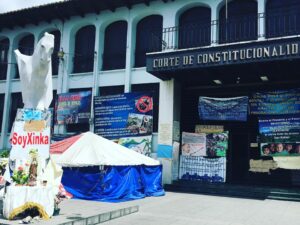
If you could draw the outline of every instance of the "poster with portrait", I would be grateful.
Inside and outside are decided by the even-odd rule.
[[[187,156],[206,156],[206,135],[207,134],[182,132],[182,142],[181,149],[182,155]]]
[[[259,135],[261,155],[264,156],[289,156],[300,155],[300,117],[291,115],[282,115],[280,116],[273,116],[263,117],[259,118],[259,131],[260,135]]]
[[[94,123],[95,133],[108,139],[113,140],[121,138],[135,137],[152,135],[153,125],[153,93],[133,92],[131,93],[127,93],[116,95],[103,96],[99,96],[94,98]]]

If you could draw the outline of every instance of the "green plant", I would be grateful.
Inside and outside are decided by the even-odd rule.
[[[14,171],[12,176],[12,180],[17,184],[26,184],[28,181],[28,177],[29,179],[28,173],[25,172],[23,167],[21,166],[20,165],[17,169],[17,170]]]
[[[5,150],[1,150],[0,154],[0,158],[8,158],[10,153],[11,152],[7,149],[3,149]]]

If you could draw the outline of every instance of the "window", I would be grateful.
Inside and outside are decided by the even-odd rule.
[[[75,73],[92,72],[93,70],[94,61],[95,33],[95,27],[91,25],[84,27],[77,31],[75,39],[74,63],[73,72]]]
[[[146,53],[153,51],[151,52],[161,51],[162,41],[162,20],[163,20],[162,16],[157,15],[154,15],[143,18],[137,25],[136,39],[135,60],[135,67],[142,67],[146,65]]]
[[[268,38],[272,37],[285,36],[300,34],[300,2],[297,0],[269,0],[266,5],[266,37]]]
[[[22,38],[21,38],[18,44],[18,48],[21,53],[27,55],[31,56],[33,54],[34,50],[34,36],[31,34],[26,36]],[[15,78],[19,78],[20,77],[19,75],[18,66],[16,70],[16,74]]]
[[[104,51],[103,56],[103,70],[124,69],[125,67],[126,61],[126,57],[127,35],[127,22],[123,21],[119,21],[113,23],[106,28],[105,33]]]
[[[203,46],[210,45],[211,41],[211,12],[210,8],[204,7],[196,7],[186,11],[180,16],[179,21],[179,25],[178,48],[182,49],[187,48]]]
[[[60,40],[61,36],[60,31],[56,30],[57,31],[48,32],[53,35],[54,35],[55,39],[54,40],[54,50],[52,56],[52,75],[58,75],[59,60],[58,55],[57,55],[60,49]]]
[[[7,71],[8,61],[8,57],[9,43],[9,39],[7,38],[0,41],[0,80],[6,80]]]
[[[124,86],[122,85],[118,86],[115,86],[101,87],[99,89],[100,96],[115,95],[119,94],[123,94],[124,92]]]
[[[228,3],[227,10],[227,19],[226,16],[226,6],[224,5],[221,9],[219,13],[219,43],[225,43],[236,42],[240,41],[253,40],[257,39],[257,2],[254,0],[235,0]]]
[[[10,132],[12,128],[13,123],[15,120],[16,115],[17,111],[19,108],[23,108],[24,103],[23,105],[22,94],[20,93],[12,93],[11,96],[11,105],[10,114],[9,127],[9,131],[7,132]]]

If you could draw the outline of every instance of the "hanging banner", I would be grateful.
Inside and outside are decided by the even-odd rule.
[[[233,121],[246,121],[247,119],[248,105],[248,97],[246,96],[230,98],[218,98],[204,97],[200,96],[199,99],[198,109],[200,118],[202,120],[209,120],[228,121],[226,120]]]
[[[228,149],[228,132],[225,132],[221,133],[211,133],[206,135],[206,140],[207,156],[212,157],[213,157],[219,156],[226,157],[226,153]]]
[[[269,117],[259,118],[259,124],[260,142],[261,154],[267,156],[267,155],[278,156],[287,156],[291,155],[300,154],[300,117],[296,116],[282,116],[278,117]]]
[[[91,107],[91,102],[92,92],[90,91],[83,91],[85,92],[70,93],[58,94],[57,98],[56,107],[56,124],[70,124],[85,123],[89,123]]]
[[[267,115],[290,114],[296,114],[300,113],[300,89],[292,89],[290,90],[283,90],[266,92],[262,92],[254,93],[250,99],[249,98],[250,109],[250,113],[254,115]]]
[[[181,148],[182,152],[182,155],[187,156],[206,156],[206,134],[200,134],[183,132],[182,135],[182,144]]]
[[[94,97],[94,131],[95,133],[108,139],[117,139],[127,137],[134,137],[152,135],[153,121],[153,102],[152,93],[142,93],[135,92],[131,93],[127,93],[116,95]]]
[[[123,138],[118,139],[118,144],[119,144],[137,152],[144,155],[149,156],[150,156],[151,152],[152,140],[152,135],[148,135],[150,136],[135,137],[131,137]]]
[[[195,128],[195,133],[219,133],[224,131],[224,126],[220,125],[196,125]]]
[[[179,173],[180,179],[189,180],[197,180],[205,182],[218,183],[227,181],[226,180],[226,158],[224,157],[215,158],[195,157],[181,155],[180,160],[180,168]]]

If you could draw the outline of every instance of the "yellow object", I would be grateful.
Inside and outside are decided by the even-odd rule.
[[[278,157],[273,157],[273,160],[277,163],[278,167],[278,168],[287,169],[300,169],[300,157],[298,156],[289,156],[285,157],[282,156]]]
[[[39,213],[41,218],[45,220],[51,219],[50,218],[44,209],[45,208],[41,205],[37,203],[31,202],[26,202],[25,204],[19,207],[14,209],[10,214],[8,218],[10,220],[14,219],[16,216],[28,209],[30,209],[36,207]]]

